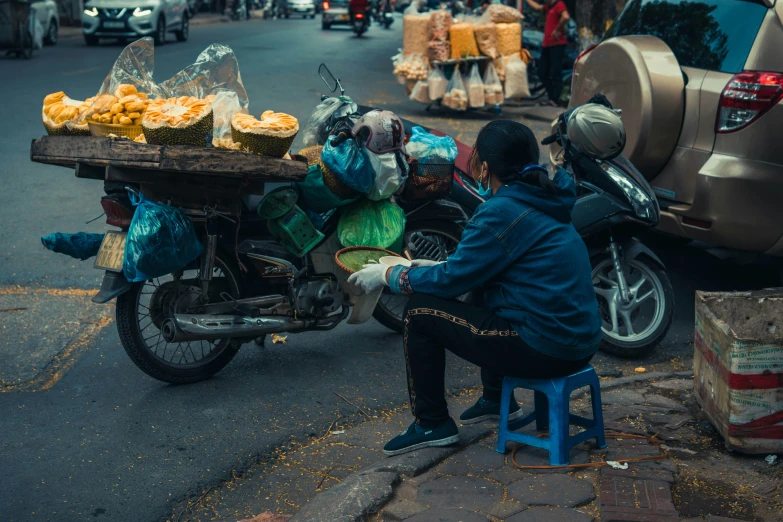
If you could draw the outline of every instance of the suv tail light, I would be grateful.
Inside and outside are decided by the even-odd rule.
[[[330,7],[329,3],[328,1],[324,1],[322,4],[323,9],[324,11],[328,11]]]
[[[729,133],[737,131],[749,125],[780,101],[783,96],[783,74],[766,72],[742,72],[735,75],[729,82],[722,92],[719,104],[719,111],[715,129],[717,133]]]

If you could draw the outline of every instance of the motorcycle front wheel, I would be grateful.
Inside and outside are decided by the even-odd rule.
[[[628,299],[622,299],[617,275],[611,257],[603,255],[592,260],[592,277],[602,320],[602,333],[603,339],[601,350],[620,357],[631,358],[640,357],[649,353],[664,339],[671,325],[674,312],[674,294],[670,279],[664,268],[647,256],[640,256],[623,265],[623,269],[629,293]]]
[[[238,352],[239,344],[228,339],[167,343],[162,334],[162,323],[176,313],[184,313],[196,297],[200,283],[198,270],[185,270],[177,283],[171,275],[133,284],[128,291],[116,300],[116,318],[119,337],[126,352],[133,362],[144,372],[155,379],[172,384],[187,384],[207,379],[225,367]],[[229,259],[217,253],[212,278],[209,287],[210,302],[220,302],[222,292],[228,293],[235,299],[240,297],[239,271]]]
[[[457,225],[447,222],[439,223],[429,223],[413,224],[410,228],[406,228],[403,244],[403,248],[407,248],[413,259],[427,259],[437,261],[445,261],[456,249],[461,237],[461,231]],[[387,288],[380,298],[372,316],[380,323],[395,332],[402,333],[404,329],[404,315],[409,296],[391,293]]]

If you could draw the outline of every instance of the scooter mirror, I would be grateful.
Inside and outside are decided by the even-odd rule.
[[[324,63],[321,63],[318,70],[319,75],[331,92],[335,92],[339,87],[341,96],[345,92],[339,80],[335,77]]]

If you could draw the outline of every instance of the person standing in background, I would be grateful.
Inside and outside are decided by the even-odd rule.
[[[527,4],[536,11],[543,11],[545,16],[544,36],[542,44],[541,55],[538,67],[539,77],[547,91],[549,100],[541,103],[553,106],[558,106],[562,89],[562,65],[565,54],[567,41],[565,33],[565,27],[570,17],[565,2],[561,0],[545,0],[542,5],[533,0],[526,0]]]

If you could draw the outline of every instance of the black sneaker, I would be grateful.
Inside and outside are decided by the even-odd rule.
[[[387,456],[393,456],[428,447],[435,447],[446,446],[458,442],[459,438],[458,429],[453,419],[450,418],[436,427],[431,429],[422,428],[417,422],[412,423],[406,431],[394,438],[386,444],[383,450]]]
[[[487,400],[481,396],[474,405],[463,412],[460,416],[460,420],[461,424],[466,425],[491,420],[499,420],[500,416],[500,403]],[[515,399],[512,399],[509,408],[509,421],[522,417],[522,411]]]

